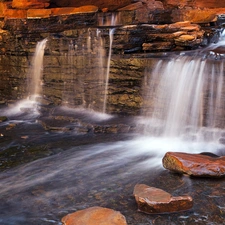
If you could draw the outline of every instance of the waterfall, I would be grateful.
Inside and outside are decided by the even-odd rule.
[[[98,14],[98,26],[102,26],[109,27],[117,26],[121,24],[121,16],[120,12],[108,12],[106,13]]]
[[[39,114],[37,104],[37,98],[40,97],[41,91],[42,80],[43,66],[43,61],[45,48],[47,40],[48,39],[45,39],[37,43],[34,56],[33,57],[31,66],[27,75],[28,96],[27,98],[17,102],[18,103],[11,107],[4,113],[7,115],[18,115],[24,112],[29,114],[26,115],[26,119],[29,119],[35,117]]]
[[[112,48],[113,38],[114,29],[111,29],[109,32],[110,41],[109,50],[108,58],[107,63],[107,68],[105,82],[104,100],[103,103],[103,113],[106,113],[106,111],[107,98],[108,90],[109,76],[110,68],[110,64],[112,52]]]
[[[146,69],[146,74],[147,84],[145,85],[144,102],[151,100],[148,112],[147,110],[144,115],[149,119],[145,127],[145,131],[154,135],[164,137],[178,137],[190,135],[197,136],[204,130],[214,130],[218,128],[224,128],[225,123],[222,118],[222,110],[225,106],[224,98],[222,101],[223,94],[224,74],[224,60],[214,60],[199,56],[188,56],[183,55],[169,59],[160,60],[156,65],[154,69],[151,73]]]
[[[105,90],[106,70],[106,58],[104,40],[102,37],[102,32],[98,29],[90,29],[85,30],[80,30],[78,34],[77,33],[78,38],[76,39],[72,37],[68,39],[66,38],[62,40],[61,48],[64,49],[61,53],[61,75],[64,82],[64,89],[62,97],[63,104],[72,108],[94,110],[102,113],[103,109],[103,102]]]
[[[61,49],[62,49],[59,63],[61,67],[61,76],[64,83],[64,90],[62,96],[62,104],[73,108],[93,110],[97,112],[105,114],[106,112],[108,90],[110,69],[110,64],[112,52],[113,36],[115,28],[107,29],[92,29],[90,28],[86,30],[81,30],[75,35],[77,35],[76,39],[71,36],[70,38],[62,38],[62,40],[59,44]],[[109,44],[106,49],[105,45],[106,39]],[[106,50],[107,48],[108,52],[106,55]]]
[[[37,43],[34,56],[33,55],[32,64],[31,70],[29,75],[31,78],[30,85],[29,83],[30,93],[30,97],[33,101],[34,100],[40,95],[41,91],[41,87],[43,67],[43,61],[45,48],[47,40],[48,39],[45,39]]]

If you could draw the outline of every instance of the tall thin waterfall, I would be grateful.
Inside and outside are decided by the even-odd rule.
[[[149,118],[147,126],[145,127],[146,131],[158,136],[169,137],[177,137],[191,132],[196,133],[204,127],[209,128],[214,128],[223,127],[225,124],[222,120],[222,108],[225,107],[225,102],[221,100],[223,96],[224,72],[224,61],[206,59],[199,57],[179,56],[169,60],[160,60],[151,74],[146,70],[147,85],[145,87],[144,102],[147,102],[150,98],[153,102],[149,108],[151,109],[144,114]]]
[[[31,76],[30,85],[30,98],[34,101],[36,97],[40,95],[41,89],[41,84],[43,68],[43,61],[45,48],[47,41],[47,39],[45,39],[37,43],[34,56],[33,55],[32,64],[31,70],[29,75]]]
[[[112,52],[112,47],[113,39],[114,29],[111,29],[109,32],[110,42],[109,51],[107,63],[107,68],[105,82],[105,90],[104,94],[103,109],[103,113],[106,113],[106,111],[107,98],[108,90],[109,76],[110,68],[110,64]]]

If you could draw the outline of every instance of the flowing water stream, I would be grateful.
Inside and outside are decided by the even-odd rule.
[[[26,144],[26,139],[21,141],[14,139],[9,145],[16,147],[18,151],[25,151],[27,145],[45,143],[48,150],[56,149],[59,153],[11,168],[0,173],[0,224],[5,225],[34,225],[61,224],[60,219],[68,213],[96,205],[115,209],[121,211],[126,217],[129,225],[170,224],[182,225],[187,224],[212,224],[217,225],[225,223],[224,202],[224,180],[211,181],[207,179],[193,180],[187,177],[171,174],[163,169],[161,161],[166,151],[178,151],[194,153],[207,152],[224,155],[224,145],[220,141],[224,134],[220,108],[224,107],[223,95],[224,59],[212,60],[214,63],[209,63],[210,58],[201,52],[196,57],[185,55],[175,56],[171,59],[160,60],[151,75],[147,67],[145,72],[144,93],[144,101],[147,105],[149,99],[154,99],[154,105],[150,111],[146,111],[147,106],[143,107],[143,115],[123,122],[127,125],[140,127],[135,133],[112,135],[83,135],[75,133],[42,131],[32,136],[30,126],[34,125],[41,129],[37,123],[31,124],[24,123],[22,127],[23,135],[28,135],[31,141]],[[145,215],[138,212],[132,193],[135,183],[142,183],[164,189],[175,195],[190,194],[194,199],[195,205],[190,211],[165,215]],[[98,113],[83,110],[81,114],[83,118],[93,124],[102,122],[102,117],[98,118]],[[104,117],[104,123],[118,124],[119,118]],[[64,109],[63,113],[78,118],[76,109]],[[75,54],[75,44],[71,42],[70,54]],[[34,95],[39,94],[39,88],[34,88]],[[0,125],[3,133],[7,122]],[[88,42],[87,46],[90,52],[92,43]],[[51,116],[58,116],[55,109]],[[15,129],[21,132],[19,124]],[[112,46],[112,37],[109,45]],[[40,64],[37,68],[43,68]],[[41,50],[45,49],[42,44]],[[192,52],[197,55],[199,52]]]

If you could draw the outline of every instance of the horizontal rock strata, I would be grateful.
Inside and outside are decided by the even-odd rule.
[[[192,176],[201,177],[213,177],[217,178],[224,177],[225,175],[225,156],[217,157],[213,157],[212,155],[200,154],[195,154],[176,152],[167,152],[164,157],[163,160],[163,166],[167,169],[172,171],[173,172],[187,174]]]

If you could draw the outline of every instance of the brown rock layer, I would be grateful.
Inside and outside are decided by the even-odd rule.
[[[191,197],[189,196],[182,196],[174,197],[170,194],[160,189],[152,187],[150,187],[144,184],[137,184],[134,189],[134,193],[135,199],[138,205],[138,210],[145,213],[161,213],[174,212],[186,210],[190,209],[193,205],[193,201]]]
[[[167,152],[163,159],[163,166],[167,169],[177,173],[182,173],[187,174],[192,176],[205,177],[217,177],[217,178],[225,176],[225,156],[219,157],[213,157],[209,155],[199,154],[192,154],[177,152]]]

